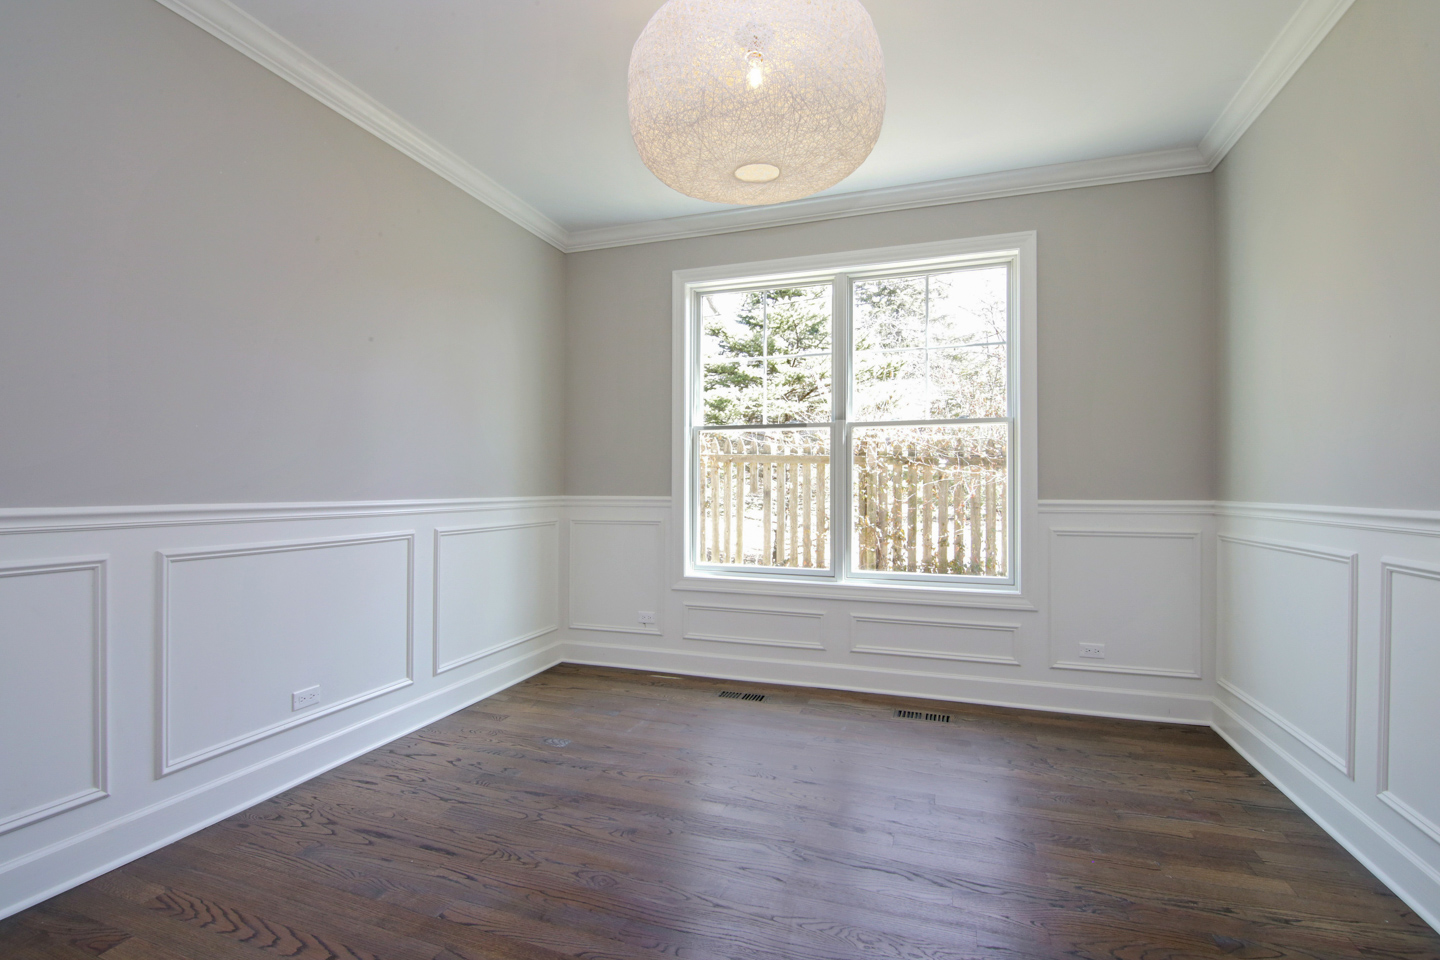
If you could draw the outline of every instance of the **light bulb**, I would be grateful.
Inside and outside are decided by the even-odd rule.
[[[748,86],[752,89],[758,89],[762,84],[764,79],[763,70],[763,55],[757,51],[753,51],[747,56],[750,64],[747,79]]]

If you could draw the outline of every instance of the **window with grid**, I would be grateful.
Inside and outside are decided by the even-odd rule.
[[[1016,258],[1009,254],[947,262],[866,268],[740,284],[712,283],[689,286],[691,334],[689,437],[691,565],[701,571],[854,579],[1013,583],[1013,476],[1015,369],[1011,355]]]

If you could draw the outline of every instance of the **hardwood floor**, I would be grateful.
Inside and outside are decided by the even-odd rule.
[[[955,958],[1438,958],[1440,938],[1208,729],[966,706],[888,697],[562,666],[0,924],[0,957],[147,960],[284,957],[413,960],[672,958],[812,960]],[[949,714],[950,723],[895,718],[895,708]],[[722,690],[765,695],[763,701],[719,697]]]

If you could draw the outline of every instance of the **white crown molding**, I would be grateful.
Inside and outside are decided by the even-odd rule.
[[[916,208],[1207,172],[1212,168],[1195,147],[1172,150],[1033,167],[916,184],[813,197],[771,206],[730,209],[676,218],[569,232],[566,253],[719,234]]]
[[[915,208],[1211,172],[1341,18],[1354,0],[1304,0],[1197,147],[1072,162],[996,172],[932,182],[814,197],[775,206],[734,208],[683,217],[569,231],[379,103],[295,45],[226,0],[156,0],[565,253],[705,236]]]
[[[1290,80],[1352,4],[1354,0],[1304,0],[1201,141],[1198,149],[1212,169],[1219,164],[1246,131]]]
[[[420,131],[322,63],[227,0],[158,0],[160,3],[263,66],[556,248],[565,250],[568,235],[563,228],[491,178]]]

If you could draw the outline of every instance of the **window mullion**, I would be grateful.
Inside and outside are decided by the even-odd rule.
[[[833,279],[832,336],[832,376],[831,499],[831,529],[832,575],[835,580],[842,580],[848,567],[852,530],[848,508],[851,485],[847,424],[850,416],[851,390],[851,298],[849,276],[841,273]]]

